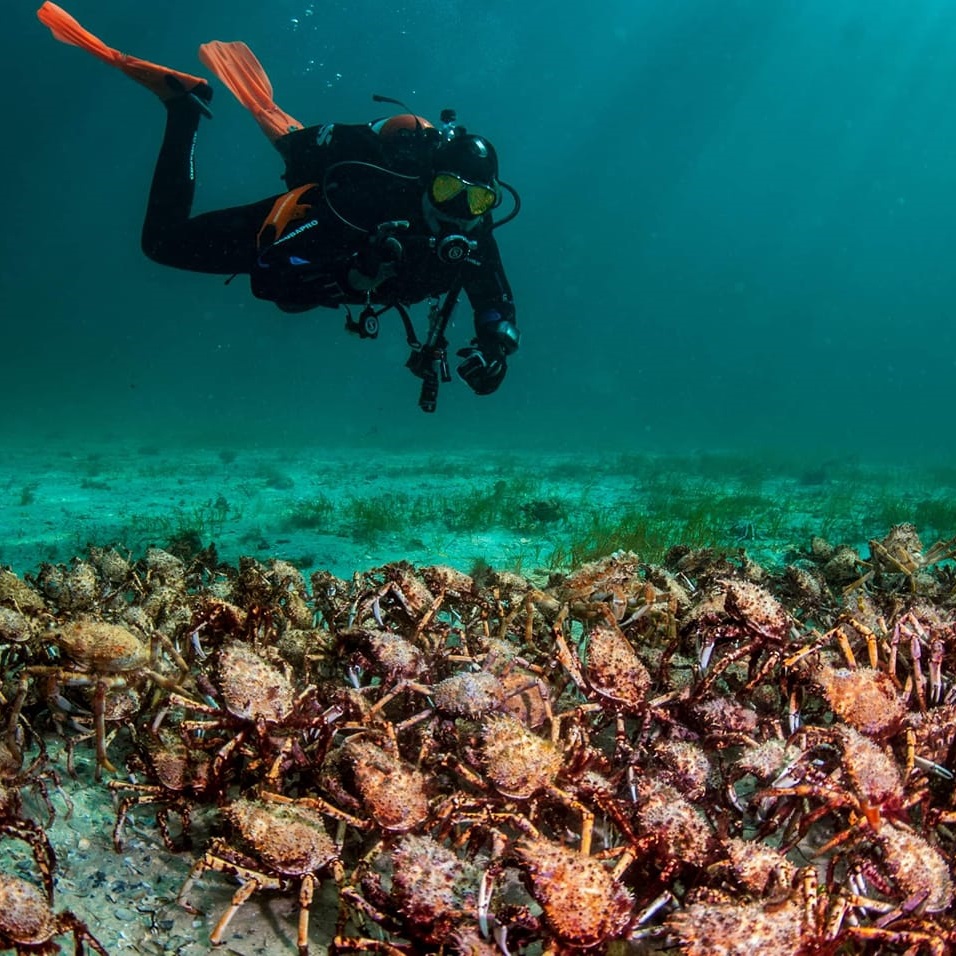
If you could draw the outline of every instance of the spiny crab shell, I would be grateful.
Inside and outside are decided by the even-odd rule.
[[[125,673],[148,665],[150,660],[149,649],[139,638],[121,626],[101,621],[79,619],[64,625],[53,633],[54,640],[63,653],[78,665],[103,673]]]
[[[563,760],[560,750],[548,740],[537,736],[510,715],[491,716],[485,721],[482,731],[482,747],[488,776],[501,794],[513,799],[527,799],[537,792],[550,787],[562,766]]]
[[[338,848],[326,831],[319,813],[304,807],[275,805],[256,800],[240,799],[224,807],[223,813],[235,828],[241,839],[259,859],[275,873],[290,876],[299,876],[315,872],[330,863],[338,855]]]
[[[571,945],[583,948],[596,947],[619,936],[627,926],[633,913],[633,899],[628,889],[616,881],[601,861],[542,838],[528,837],[517,842],[515,852],[530,880],[532,894],[542,908],[544,919],[559,939]]]
[[[433,592],[437,593],[442,592],[455,599],[467,597],[478,597],[474,579],[470,576],[449,566],[443,565],[432,565],[420,568],[420,572],[428,588]]]
[[[419,678],[426,668],[426,661],[424,653],[410,641],[396,633],[382,628],[372,627],[352,627],[340,631],[338,637],[346,648],[356,647],[372,661],[375,670],[379,671],[391,678]]]
[[[0,873],[0,942],[9,941],[19,953],[22,947],[25,953],[28,947],[35,947],[39,948],[56,934],[57,930],[54,916],[42,893],[31,884],[23,880]]]
[[[475,868],[431,837],[410,834],[402,837],[391,852],[392,871],[392,897],[407,921],[414,924],[419,937],[426,943],[441,943],[466,920],[466,914],[475,913],[477,906],[477,888],[480,878]]]
[[[617,551],[612,554],[592,562],[582,565],[565,578],[559,590],[564,593],[576,597],[582,597],[593,594],[603,594],[617,588],[626,588],[632,585],[638,578],[641,561],[638,555],[629,551]]]
[[[651,682],[650,674],[635,652],[630,643],[617,626],[605,621],[597,624],[589,631],[587,650],[587,669],[589,682],[598,693],[630,709],[638,710],[643,707]]]
[[[0,642],[5,644],[26,643],[35,633],[34,625],[28,617],[19,611],[0,605]]]
[[[788,899],[784,904],[756,902],[742,903],[735,901],[696,902],[674,913],[668,920],[668,927],[679,939],[683,956],[734,956],[738,954],[763,952],[784,956],[812,951],[804,948],[805,923],[803,906],[793,899]]]
[[[915,526],[909,523],[902,523],[892,527],[888,534],[881,540],[874,539],[870,541],[871,556],[874,563],[891,571],[900,570],[891,560],[886,560],[884,554],[906,568],[916,569],[922,564],[924,547]]]
[[[159,742],[148,741],[146,747],[148,761],[159,785],[176,793],[191,790],[201,790],[209,785],[212,760],[208,754],[186,747],[181,740],[164,733]]]
[[[487,671],[458,673],[442,680],[432,688],[432,695],[436,708],[444,713],[467,717],[477,717],[489,712],[499,710],[505,702],[506,692],[500,680],[493,674]]]
[[[653,837],[659,846],[672,857],[691,865],[705,866],[714,852],[714,837],[711,826],[700,807],[691,801],[686,799],[673,787],[658,780],[647,778],[638,784],[637,795],[638,815],[641,828],[647,834]]]
[[[862,800],[871,807],[877,807],[902,794],[903,781],[897,764],[891,752],[850,727],[843,727],[835,736],[841,741],[843,750],[843,767]]]
[[[399,592],[395,595],[406,611],[416,617],[425,613],[435,603],[435,597],[422,580],[414,566],[405,561],[398,561],[384,566],[379,570],[384,572],[386,581],[390,582],[396,586]]]
[[[0,569],[0,604],[27,613],[38,614],[46,610],[46,605],[41,595],[34,590],[11,571],[4,569]]]
[[[327,756],[321,777],[322,785],[339,800],[354,810],[362,805],[379,827],[392,832],[405,832],[423,822],[428,817],[429,807],[425,775],[396,755],[381,747],[366,737],[352,737]]]
[[[880,827],[879,841],[883,848],[884,868],[908,897],[926,892],[926,897],[920,907],[928,913],[937,913],[945,910],[953,903],[954,889],[949,867],[944,857],[920,835],[892,825]]]
[[[790,615],[778,601],[765,589],[748,581],[731,579],[724,579],[720,582],[724,595],[724,609],[730,616],[751,631],[773,640],[783,641],[788,637],[793,621]]]
[[[824,663],[814,675],[834,713],[852,727],[869,737],[882,738],[889,736],[899,730],[907,715],[906,703],[887,673],[867,667],[855,668],[836,668]]]
[[[728,865],[735,878],[751,893],[763,897],[781,890],[789,890],[797,875],[797,867],[786,858],[779,850],[757,841],[731,837],[726,842],[724,848],[726,852]]]
[[[234,643],[224,647],[220,653],[217,668],[218,682],[228,711],[235,716],[246,719],[261,719],[278,722],[283,720],[292,711],[295,698],[294,688],[287,677],[244,644]]]

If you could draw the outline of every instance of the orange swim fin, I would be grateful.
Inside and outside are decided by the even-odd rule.
[[[262,130],[272,143],[295,130],[303,128],[303,124],[279,108],[273,100],[273,88],[266,72],[249,47],[241,41],[212,41],[199,46],[199,57],[203,64],[213,72],[233,94],[241,104],[249,110]]]
[[[205,104],[211,96],[211,89],[203,78],[195,76],[125,54],[109,46],[85,28],[62,8],[47,0],[37,11],[38,19],[50,29],[57,40],[83,49],[110,65],[115,67],[134,80],[149,89],[164,101],[190,93],[204,112],[212,116]]]

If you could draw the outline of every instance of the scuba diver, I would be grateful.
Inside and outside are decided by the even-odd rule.
[[[195,187],[194,149],[201,117],[211,117],[212,89],[204,79],[124,54],[102,42],[53,2],[44,2],[37,15],[58,40],[83,48],[154,92],[165,105],[168,117],[149,194],[141,244],[149,259],[177,268],[229,276],[250,275],[252,294],[294,314],[318,307],[346,308],[346,329],[368,339],[378,336],[380,315],[392,308],[401,316],[411,351],[407,366],[423,381],[419,403],[425,411],[435,411],[439,382],[450,380],[445,329],[462,290],[473,308],[475,337],[459,353],[458,375],[478,396],[494,393],[506,375],[507,360],[520,344],[513,299],[493,231],[516,215],[521,204],[516,190],[499,179],[497,154],[491,142],[457,125],[454,111],[444,110],[439,127],[408,111],[363,124],[326,124],[307,127],[276,106],[269,78],[251,50],[243,43],[214,41],[200,46],[199,57],[249,111],[285,161],[286,192],[249,204],[191,216]],[[418,340],[406,307],[426,300],[431,302],[426,340]],[[512,210],[497,222],[492,215],[508,192]],[[376,95],[375,100],[407,108],[397,100]]]

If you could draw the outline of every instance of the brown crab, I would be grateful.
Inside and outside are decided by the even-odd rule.
[[[333,636],[340,629],[354,623],[354,590],[357,582],[350,582],[338,577],[327,570],[318,570],[311,577],[312,600],[319,616]]]
[[[907,589],[912,593],[916,593],[929,584],[923,573],[932,566],[956,556],[956,537],[945,541],[939,541],[926,551],[913,524],[904,523],[893,526],[883,539],[871,539],[869,545],[871,554],[868,571],[857,584],[872,580],[875,584],[892,588],[898,580],[906,581]]]
[[[706,889],[693,892],[688,903],[668,918],[665,924],[685,956],[712,956],[716,953],[741,954],[765,952],[788,956],[802,956],[809,953],[844,951],[853,940],[862,945],[870,942],[882,947],[896,945],[907,946],[908,953],[925,952],[938,956],[948,951],[952,933],[944,935],[910,927],[905,919],[894,929],[893,921],[903,915],[901,911],[838,889],[819,888],[815,871],[807,866],[794,879],[795,887],[782,899],[737,900],[720,892]],[[870,925],[861,925],[855,914],[874,910],[881,916]]]
[[[821,924],[819,908],[814,905],[813,889],[803,896],[789,892],[783,900],[738,900],[721,893],[705,890],[692,894],[692,900],[667,918],[666,927],[684,956],[713,956],[717,953],[727,956],[743,956],[747,953],[760,952],[774,953],[778,956],[796,956],[817,951],[816,946],[838,935],[839,929],[831,930]]]
[[[791,615],[767,589],[749,581],[724,577],[717,582],[715,591],[688,614],[682,626],[684,633],[693,636],[699,647],[699,668],[703,677],[694,690],[695,697],[703,697],[721,674],[738,661],[748,658],[747,685],[754,687],[782,656],[795,622]],[[717,645],[724,642],[732,644],[731,649],[721,655],[714,665],[712,659]]]
[[[929,710],[924,714],[912,715],[911,723],[913,750],[913,763],[922,770],[947,780],[955,779],[951,768],[956,766],[956,701],[951,701]]]
[[[598,701],[610,708],[622,710],[629,713],[640,713],[646,708],[651,679],[649,672],[617,624],[606,616],[604,620],[599,620],[588,629],[584,652],[580,657],[571,652],[561,626],[555,626],[553,633],[559,661],[582,693],[589,699]]]
[[[784,666],[803,686],[819,689],[834,716],[868,736],[882,740],[889,739],[902,728],[908,718],[908,709],[897,679],[884,668],[889,666],[880,662],[878,636],[871,628],[849,616],[783,662]],[[868,665],[859,665],[853,644],[857,634],[865,639]],[[840,652],[840,658],[830,653],[831,645],[836,645]],[[801,720],[798,714],[793,729],[797,729]]]
[[[427,673],[426,656],[422,650],[412,642],[393,631],[373,626],[362,627],[355,626],[339,630],[338,635],[339,648],[348,653],[347,676],[354,685],[358,687],[363,672],[367,671],[381,680],[385,689],[389,689],[402,679],[419,679]]]
[[[560,844],[539,836],[526,836],[515,843],[514,854],[528,879],[530,892],[542,908],[544,921],[557,939],[563,944],[586,949],[604,945],[624,935],[633,915],[634,903],[632,894],[618,879],[632,859],[625,854],[612,870],[597,858],[583,855]]]
[[[885,672],[868,667],[858,668],[838,668],[825,663],[813,674],[813,679],[820,687],[834,715],[867,736],[881,740],[887,739],[897,733],[905,722],[908,712],[896,684]]]
[[[353,601],[348,624],[352,626],[366,624],[369,614],[380,628],[393,624],[399,632],[413,631],[420,635],[440,608],[443,598],[432,593],[412,565],[404,561],[397,561],[369,571],[364,576],[363,586]]]
[[[236,605],[216,597],[205,595],[197,602],[182,638],[185,648],[184,652],[190,660],[202,663],[218,648],[224,643],[230,640],[235,640],[245,635],[247,630],[247,612]]]
[[[713,825],[698,804],[687,799],[675,788],[652,776],[648,776],[635,781],[633,813],[637,838],[629,841],[629,847],[640,863],[656,882],[666,885],[679,871],[700,871],[710,865],[720,854],[719,842]]]
[[[876,860],[862,868],[863,875],[881,893],[894,896],[902,903],[906,904],[910,912],[940,913],[950,908],[954,898],[954,885],[949,865],[942,853],[919,834],[901,826],[888,824],[875,833],[869,834],[866,841]],[[854,847],[854,857],[858,855],[860,847]]]
[[[240,563],[240,572],[232,588],[239,603],[250,611],[257,609],[262,613],[268,611],[274,622],[297,628],[309,628],[313,627],[314,613],[308,605],[308,595],[304,579],[298,569],[287,561],[274,559],[265,565],[251,558],[241,558]]]
[[[135,691],[136,685],[149,682],[170,690],[179,691],[189,668],[167,638],[156,631],[148,645],[125,627],[93,619],[80,619],[64,624],[51,633],[51,640],[66,659],[62,665],[33,665],[25,668],[25,674],[41,681],[52,712],[56,717],[61,711],[57,699],[61,688],[81,687],[91,689],[96,753],[95,775],[98,780],[103,769],[115,774],[116,769],[109,760],[106,751],[106,731],[107,699],[111,692]],[[157,671],[161,649],[173,660],[180,671],[176,679]]]
[[[530,715],[535,710],[522,702],[522,694],[538,693],[543,701],[547,700],[548,692],[541,678],[529,671],[525,671],[520,678],[511,679],[519,670],[519,658],[512,658],[499,667],[493,655],[489,655],[479,670],[466,668],[453,673],[431,685],[412,680],[402,680],[390,692],[385,694],[371,707],[370,715],[383,714],[392,701],[407,692],[429,696],[432,704],[424,709],[394,723],[394,732],[400,735],[408,729],[429,719],[436,721],[464,719],[471,720],[508,709],[509,703],[513,701],[514,713],[526,709]]]
[[[585,621],[603,618],[608,612],[616,622],[622,621],[632,609],[644,600],[644,593],[647,583],[639,577],[640,559],[634,552],[619,551],[595,561],[582,565],[569,574],[553,577],[547,590],[531,590],[526,599],[551,622],[559,617]]]
[[[61,948],[54,938],[72,932],[76,956],[81,956],[86,942],[102,956],[107,956],[107,951],[93,935],[85,923],[71,912],[54,913],[50,905],[33,885],[16,877],[0,873],[0,949],[14,949],[19,956],[31,954],[38,956],[50,956],[59,952]]]
[[[375,940],[346,936],[340,926],[330,950],[336,952],[356,949],[406,954],[447,946],[457,953],[493,952],[481,938],[478,921],[480,872],[473,864],[430,836],[405,834],[389,847],[380,845],[360,863],[354,875],[355,882],[342,889],[343,900],[352,910],[380,926],[412,941],[412,947],[378,946]]]
[[[346,807],[350,813],[312,797],[301,797],[302,803],[338,817],[360,829],[377,828],[386,832],[401,833],[412,830],[427,819],[429,808],[428,783],[426,775],[401,759],[393,739],[387,735],[374,739],[369,735],[361,733],[352,736],[326,756],[318,780],[339,805]]]
[[[925,799],[924,790],[909,791],[892,753],[848,725],[836,725],[832,728],[808,727],[799,733],[809,743],[798,760],[789,765],[786,780],[759,793],[761,798],[795,798],[817,800],[817,806],[805,814],[801,807],[790,805],[790,816],[798,819],[798,833],[802,836],[817,821],[837,811],[849,810],[851,823],[816,850],[815,855],[827,854],[843,843],[858,836],[862,828],[878,832],[885,821],[893,821],[906,825],[909,809]],[[837,772],[824,776],[818,763],[829,753],[835,753],[838,759]]]
[[[431,565],[420,568],[420,573],[429,591],[442,599],[444,606],[469,619],[486,612],[489,603],[478,587],[473,577],[447,565]]]
[[[322,710],[316,703],[313,686],[298,692],[286,674],[243,642],[228,642],[216,654],[213,682],[202,678],[200,682],[212,704],[201,704],[175,693],[170,696],[170,704],[204,715],[205,719],[184,719],[180,725],[189,745],[202,749],[216,748],[211,770],[213,779],[220,781],[225,778],[227,767],[249,746],[254,764],[265,766],[263,781],[268,786],[274,786],[287,756],[296,746],[302,731],[315,730],[323,739],[323,745],[331,740],[330,724],[340,713],[336,710]],[[215,734],[228,732],[225,741]]]
[[[108,781],[108,787],[120,795],[112,841],[118,853],[122,851],[122,831],[128,815],[134,807],[150,804],[157,805],[156,819],[164,844],[174,852],[191,846],[189,833],[192,808],[198,800],[218,798],[223,793],[211,773],[211,759],[207,754],[188,747],[170,731],[160,730],[159,735],[137,740],[139,753],[130,754],[127,760],[130,779]],[[179,815],[181,823],[181,837],[178,845],[170,833],[169,818],[174,811]],[[138,781],[134,774],[140,774],[146,779]]]
[[[620,879],[636,856],[629,846],[614,847],[597,856],[587,855],[543,834],[526,816],[508,810],[494,811],[486,807],[467,807],[449,813],[446,828],[457,832],[456,845],[473,844],[478,833],[491,840],[487,867],[479,882],[478,919],[482,929],[495,925],[495,937],[502,945],[510,929],[535,931],[549,944],[545,952],[570,952],[608,945],[614,940],[623,938],[629,927],[638,920],[632,893]],[[541,910],[540,917],[533,915],[531,907],[510,905],[502,898],[505,892],[511,895],[505,879],[509,865],[516,865],[527,892]],[[501,918],[514,913],[520,920],[513,926]],[[615,856],[617,861],[609,868],[605,858]]]
[[[0,605],[17,610],[31,616],[39,615],[47,610],[46,603],[40,594],[7,568],[1,568],[0,573]]]
[[[847,668],[838,668],[828,660],[810,671],[809,678],[819,684],[838,715],[871,736],[890,736],[902,726],[908,696],[912,693],[921,712],[941,703],[945,692],[945,682],[942,667],[947,648],[952,646],[956,628],[933,610],[919,608],[906,611],[890,624],[878,613],[844,614],[839,623],[783,662],[788,669],[834,644],[839,648]],[[857,654],[863,654],[862,641],[869,667],[858,666]],[[860,602],[864,611],[870,610],[864,602]]]
[[[43,827],[24,815],[21,788],[28,787],[35,788],[44,801],[52,822],[54,811],[43,777],[48,775],[59,787],[59,780],[54,769],[44,769],[47,758],[45,749],[41,746],[40,754],[27,767],[23,768],[23,755],[18,747],[11,750],[9,742],[0,741],[0,835],[20,839],[30,846],[47,893],[48,900],[52,903],[53,895],[53,877],[56,866],[55,852]]]
[[[590,854],[596,815],[592,803],[611,819],[624,834],[632,835],[625,811],[614,798],[612,784],[589,766],[597,756],[582,738],[581,728],[575,728],[577,738],[566,744],[540,737],[514,717],[506,714],[489,715],[483,722],[480,733],[480,773],[454,758],[449,761],[466,782],[484,794],[490,789],[505,800],[496,802],[503,808],[506,804],[530,802],[528,814],[531,819],[543,802],[566,808],[581,818],[579,851],[586,857]],[[454,795],[444,809],[445,815],[460,811],[463,795]]]
[[[709,867],[709,874],[726,874],[749,895],[765,899],[776,899],[788,895],[797,875],[797,867],[779,850],[762,842],[734,837],[729,837],[722,842],[720,859]]]
[[[619,753],[630,752],[624,720],[625,716],[640,716],[648,714],[653,705],[648,696],[651,686],[651,675],[610,612],[606,608],[599,619],[588,627],[581,653],[572,652],[564,633],[564,621],[561,614],[551,629],[558,660],[569,677],[589,703],[577,708],[578,713],[593,712],[613,719],[617,729],[617,748]]]
[[[308,954],[309,914],[318,875],[329,872],[340,885],[345,875],[339,860],[339,848],[326,831],[320,814],[296,801],[275,794],[263,793],[260,799],[240,799],[226,805],[222,810],[239,845],[235,847],[226,839],[216,838],[191,870],[179,893],[178,903],[195,912],[188,902],[188,896],[196,880],[209,870],[232,874],[242,883],[211,933],[210,940],[215,946],[221,943],[230,922],[242,905],[255,893],[263,889],[287,891],[294,886],[298,887],[299,913],[297,943],[300,956]]]

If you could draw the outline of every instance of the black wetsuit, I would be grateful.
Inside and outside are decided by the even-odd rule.
[[[287,159],[287,183],[302,189],[249,204],[191,216],[195,187],[193,155],[200,113],[188,99],[169,101],[167,125],[151,188],[142,236],[143,251],[154,261],[177,268],[224,275],[250,274],[253,293],[290,312],[345,303],[412,304],[448,291],[459,277],[475,313],[476,330],[493,316],[514,323],[512,295],[492,232],[490,214],[466,235],[476,245],[465,261],[445,262],[437,253],[442,237],[429,230],[422,203],[434,144],[425,137],[389,144],[368,125],[313,127],[291,134],[276,144]],[[409,227],[392,230],[401,245],[401,258],[392,267],[395,273],[368,292],[350,286],[349,272],[365,261],[380,223],[406,221]],[[276,212],[284,205],[295,209],[297,218],[283,220]]]

